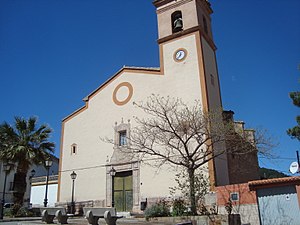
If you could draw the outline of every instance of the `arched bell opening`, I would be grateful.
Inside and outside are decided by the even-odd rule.
[[[171,17],[172,21],[172,32],[175,33],[180,31],[184,28],[183,27],[182,12],[180,11],[174,11],[176,12],[172,13]]]

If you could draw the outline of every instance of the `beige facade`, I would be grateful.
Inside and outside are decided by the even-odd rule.
[[[192,103],[196,100],[201,101],[203,110],[207,110],[221,107],[220,87],[215,57],[215,47],[213,43],[210,25],[210,16],[212,12],[206,0],[158,0],[153,2],[157,9],[159,33],[160,68],[148,68],[124,67],[110,79],[84,99],[86,105],[63,120],[62,128],[58,196],[58,203],[71,202],[71,193],[72,181],[69,175],[74,171],[78,174],[75,183],[75,202],[93,201],[97,204],[111,206],[112,192],[112,178],[109,173],[110,169],[114,168],[120,176],[116,176],[117,182],[123,182],[124,192],[132,202],[129,211],[139,211],[140,203],[146,199],[165,197],[169,195],[169,187],[174,185],[174,171],[168,165],[158,168],[150,167],[151,160],[145,161],[127,158],[120,152],[120,148],[125,148],[129,143],[119,146],[119,142],[122,136],[121,131],[126,131],[126,135],[130,135],[130,129],[135,126],[134,117],[144,118],[146,115],[134,106],[132,102],[147,101],[147,97],[154,95],[177,97],[188,103]],[[215,163],[211,162],[207,167],[211,182],[223,184],[228,183],[226,156],[225,160]],[[183,28],[180,32],[173,32],[171,28],[173,23],[172,18],[173,13],[178,11],[182,14]],[[114,138],[115,144],[106,143],[102,138]],[[175,58],[179,50],[183,51],[184,57]],[[202,25],[205,19],[206,25]],[[223,145],[215,147],[223,148]]]

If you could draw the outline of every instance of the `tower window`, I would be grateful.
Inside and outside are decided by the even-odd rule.
[[[208,30],[207,21],[205,17],[203,15],[203,25],[205,33],[208,34]]]
[[[184,28],[183,27],[182,12],[180,11],[174,11],[176,12],[172,13],[171,17],[172,25],[172,32],[175,33],[180,31]]]
[[[122,131],[120,131],[119,134],[119,146],[123,146],[127,144],[126,137],[126,130]]]
[[[71,147],[71,153],[72,155],[77,153],[77,145],[76,144],[72,144]]]

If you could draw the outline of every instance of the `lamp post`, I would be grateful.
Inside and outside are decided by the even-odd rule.
[[[46,185],[45,197],[44,202],[44,207],[47,207],[48,199],[47,200],[48,188],[49,172],[49,170],[52,165],[52,161],[49,159],[45,161],[45,166],[47,170]]]
[[[3,164],[3,170],[5,173],[4,183],[3,190],[2,200],[1,204],[1,208],[0,219],[3,219],[4,210],[5,198],[5,194],[6,184],[7,176],[10,170],[11,165],[9,164]]]
[[[74,194],[74,183],[77,176],[77,175],[74,171],[70,174],[72,181],[72,192],[71,207],[71,213],[74,214],[75,210]]]
[[[116,174],[116,169],[115,171],[114,167],[112,167],[109,172],[112,178],[112,207],[114,207],[114,178]]]

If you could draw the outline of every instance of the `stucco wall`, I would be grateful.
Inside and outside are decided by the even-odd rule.
[[[202,35],[201,40],[201,45],[203,57],[204,68],[207,94],[208,102],[208,107],[211,112],[217,112],[222,110],[221,96],[220,91],[220,87],[217,68],[216,61],[215,53],[211,46],[208,43]],[[225,185],[229,183],[228,169],[227,158],[227,154],[222,154],[214,159],[214,164],[215,174],[217,178],[214,185]],[[220,142],[215,144],[214,143],[214,148],[215,152],[222,152],[225,148],[225,142]],[[222,122],[222,118],[220,115],[220,125]]]
[[[70,119],[67,119],[63,125],[63,136],[61,162],[61,181],[59,199],[60,202],[69,201],[71,182],[70,174],[73,170],[77,172],[75,197],[76,201],[91,200],[101,200],[106,198],[106,170],[105,165],[110,161],[113,151],[113,145],[103,142],[101,138],[113,138],[115,121],[119,124],[122,121],[127,124],[130,119],[130,126],[135,127],[134,115],[140,118],[146,117],[142,111],[133,106],[132,102],[146,101],[148,96],[154,93],[163,96],[180,97],[183,101],[193,104],[195,99],[202,100],[200,82],[200,77],[198,63],[198,55],[196,43],[196,34],[186,36],[179,41],[173,41],[163,44],[161,52],[164,62],[162,66],[163,70],[161,75],[142,73],[138,73],[128,70],[124,70],[103,88],[90,97],[88,103],[88,107],[80,113]],[[161,168],[160,173],[155,173],[154,169],[148,166],[144,165],[140,167],[141,181],[141,192],[143,196],[163,196],[169,194],[169,187],[174,184],[174,171],[168,171],[167,168]],[[132,97],[127,104],[121,106],[114,103],[113,98],[113,93],[116,87],[124,82],[131,83],[133,90]],[[174,61],[174,54],[178,48],[183,48],[187,51],[187,56],[185,60],[181,62]],[[117,92],[117,98],[121,101],[128,96],[128,89],[125,88]],[[77,147],[76,155],[71,153],[71,145],[75,143]]]

